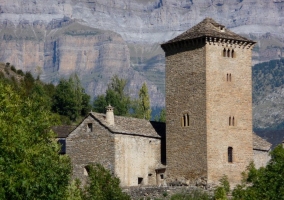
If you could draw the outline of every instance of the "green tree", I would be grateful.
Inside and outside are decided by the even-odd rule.
[[[21,84],[25,90],[25,95],[28,96],[29,96],[34,86],[35,82],[35,80],[30,72],[26,72],[26,73],[23,80]]]
[[[166,120],[166,112],[164,107],[160,112],[160,114],[155,116],[155,121],[162,122],[164,122],[165,124]]]
[[[70,76],[69,80],[61,79],[55,90],[54,96],[53,97],[53,101],[52,110],[57,113],[61,115],[69,117],[70,120],[75,121],[79,116],[84,115],[90,110],[90,106],[89,102],[90,98],[84,91],[84,90],[81,85],[80,81],[77,75],[76,74],[71,76]]]
[[[71,120],[75,121],[78,116],[78,107],[76,107],[76,102],[75,95],[74,91],[72,87],[72,82],[69,81],[62,78],[56,88],[54,97],[53,98],[53,105],[52,107],[53,111],[61,115],[68,116]]]
[[[68,185],[71,171],[71,167],[69,158],[58,154],[60,148],[55,139],[54,135],[49,126],[54,125],[58,122],[58,117],[47,109],[45,104],[47,100],[37,92],[33,92],[28,98],[13,90],[12,87],[6,84],[0,83],[0,199],[63,199]]]
[[[100,95],[94,100],[93,105],[93,107],[95,111],[101,113],[105,113],[106,109],[104,108],[108,105],[106,101],[105,95]]]
[[[160,113],[159,122],[166,122],[166,110],[164,109],[162,109]]]
[[[257,200],[262,199],[277,200],[284,199],[284,157],[284,149],[282,145],[278,145],[271,153],[271,159],[266,167],[262,167],[257,170],[252,162],[248,167],[248,174],[243,173],[244,178],[243,183],[237,186],[233,191],[233,196],[235,200],[243,199],[244,200]]]
[[[150,100],[148,92],[148,89],[146,83],[144,83],[141,88],[139,92],[139,97],[137,113],[137,117],[140,118],[147,119],[145,120],[150,120],[151,116],[151,111]]]
[[[88,165],[87,167],[89,180],[84,192],[84,198],[82,199],[89,200],[130,200],[130,197],[125,193],[121,191],[120,185],[119,187],[120,182],[119,178],[112,176],[109,170],[106,170],[102,165],[98,164],[96,165]]]
[[[125,91],[127,82],[125,79],[120,79],[116,74],[111,80],[111,81],[106,91],[106,95],[101,95],[97,97],[94,101],[94,110],[97,112],[103,113],[105,112],[105,108],[108,104],[112,105],[115,109],[114,110],[114,114],[117,115],[124,116],[129,115],[129,111],[131,102],[131,100],[129,96]]]
[[[81,110],[81,116],[86,116],[91,109],[90,100],[90,96],[88,94],[84,93],[82,95],[82,100],[81,107],[82,105]]]

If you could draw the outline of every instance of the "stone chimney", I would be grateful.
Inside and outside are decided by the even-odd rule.
[[[113,111],[114,109],[115,108],[110,105],[106,107],[106,122],[110,125],[114,125],[114,112]]]

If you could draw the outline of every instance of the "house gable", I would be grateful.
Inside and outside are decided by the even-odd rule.
[[[110,131],[100,124],[100,123],[93,115],[88,115],[69,135],[66,139],[66,152],[70,157],[72,161],[73,173],[73,178],[78,178],[84,183],[86,180],[86,175],[84,175],[84,170],[85,166],[91,163],[99,163],[112,172],[114,172],[114,158],[115,150],[114,139],[114,135]]]

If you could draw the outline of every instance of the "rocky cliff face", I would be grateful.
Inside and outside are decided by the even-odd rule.
[[[164,53],[158,45],[172,38],[188,29],[206,17],[211,17],[233,31],[246,36],[258,42],[254,50],[253,63],[284,57],[284,0],[177,0],[85,0],[50,0],[46,1],[36,0],[0,0],[0,62],[9,62],[19,68],[41,74],[41,78],[49,82],[55,82],[62,76],[67,76],[71,73],[75,72],[79,73],[85,87],[91,96],[95,96],[105,91],[108,80],[113,74],[119,74],[123,77],[129,79],[130,93],[135,93],[144,81],[148,83],[151,95],[152,105],[164,105]]]

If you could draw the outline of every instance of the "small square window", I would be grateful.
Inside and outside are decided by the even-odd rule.
[[[138,185],[142,185],[143,181],[143,178],[142,177],[138,177]]]

